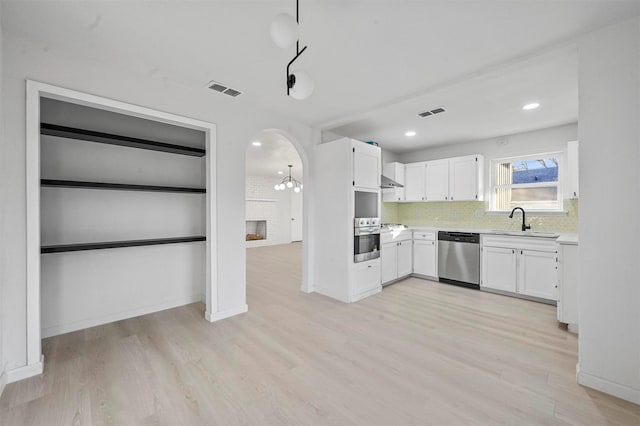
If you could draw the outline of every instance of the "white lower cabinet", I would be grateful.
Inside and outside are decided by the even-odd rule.
[[[559,274],[557,314],[558,320],[560,322],[568,324],[569,331],[576,333],[578,332],[578,249],[577,243],[560,243],[558,256],[559,260]]]
[[[381,265],[381,278],[382,284],[390,282],[409,275],[412,273],[412,248],[411,231],[406,230],[397,235],[392,232],[381,235],[381,251],[380,255]]]
[[[557,301],[558,269],[557,244],[551,239],[526,237],[528,238],[500,236],[482,236],[481,269],[481,288],[491,290],[497,290],[548,300]]]
[[[383,284],[396,279],[398,275],[397,276],[398,264],[398,247],[397,242],[389,242],[391,243],[382,244],[381,247],[380,260],[381,258],[381,280]]]
[[[435,235],[435,231],[414,231],[413,238],[413,273],[418,275],[436,278],[437,276],[437,248]]]
[[[398,277],[401,277],[409,275],[412,273],[412,240],[407,240],[399,242],[397,252],[397,273]]]
[[[380,289],[380,275],[381,271],[380,264],[381,266],[380,259],[376,259],[355,264],[355,274],[354,287],[352,293],[351,302],[356,301],[368,295],[369,292],[373,292]]]
[[[510,248],[492,247],[483,247],[482,256],[482,276],[481,285],[484,287],[503,291],[516,292],[517,260],[515,249]]]
[[[519,260],[520,260],[517,292],[525,295],[552,300],[557,300],[557,285],[558,281],[557,266],[557,250],[553,252],[546,252],[530,250],[521,250]]]

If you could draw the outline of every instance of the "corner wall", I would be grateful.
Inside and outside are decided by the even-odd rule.
[[[580,109],[579,116],[581,209],[580,213],[579,282],[579,383],[640,404],[640,253],[639,249],[640,225],[637,216],[640,197],[640,19],[636,18],[601,29],[584,37],[579,44],[579,77]]]
[[[7,381],[6,373],[5,350],[3,339],[4,335],[4,308],[3,301],[5,281],[0,278],[0,394],[1,396]],[[4,64],[3,57],[3,35],[1,23],[2,15],[2,4],[0,1],[0,100],[3,99],[3,68]],[[5,219],[4,205],[5,183],[0,182],[0,229],[4,228],[4,217]],[[0,102],[0,146],[4,146],[4,117],[2,109],[2,102]],[[5,270],[6,248],[6,244],[0,244],[0,271]],[[0,168],[5,165],[0,156]]]
[[[2,89],[3,120],[7,124],[0,150],[0,182],[3,188],[1,203],[4,209],[0,234],[4,264],[0,274],[0,281],[5,287],[2,309],[5,324],[12,324],[4,330],[4,345],[8,371],[26,366],[26,289],[25,130],[25,80],[30,79],[217,124],[217,168],[218,272],[217,311],[223,315],[238,312],[246,303],[245,232],[245,147],[253,136],[264,129],[280,129],[294,136],[306,153],[310,153],[312,145],[320,138],[307,126],[246,104],[242,98],[236,99],[222,97],[202,87],[186,87],[166,78],[151,76],[143,70],[132,70],[130,64],[111,61],[107,53],[100,55],[100,62],[78,56],[73,52],[46,48],[42,45],[4,33]],[[305,187],[312,187],[314,183],[305,176]],[[305,211],[313,210],[307,204],[310,200],[305,199]]]

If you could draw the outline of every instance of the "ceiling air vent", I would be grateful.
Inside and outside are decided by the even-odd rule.
[[[424,117],[422,118],[429,116],[441,113],[447,111],[443,108],[440,107],[435,109],[425,111],[417,114],[419,115],[417,116]]]
[[[222,93],[235,98],[242,94],[243,93],[239,91],[231,88],[225,85],[215,81],[212,81],[208,83],[207,87],[217,92]]]

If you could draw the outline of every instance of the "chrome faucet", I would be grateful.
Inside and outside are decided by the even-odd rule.
[[[509,216],[509,218],[513,218],[514,212],[517,210],[521,210],[522,214],[522,231],[526,231],[527,229],[531,229],[531,226],[526,224],[525,221],[525,212],[523,208],[519,207],[514,207]]]

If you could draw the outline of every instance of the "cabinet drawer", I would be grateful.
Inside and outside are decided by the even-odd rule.
[[[413,231],[413,239],[416,240],[422,240],[435,241],[436,239],[436,231]]]

